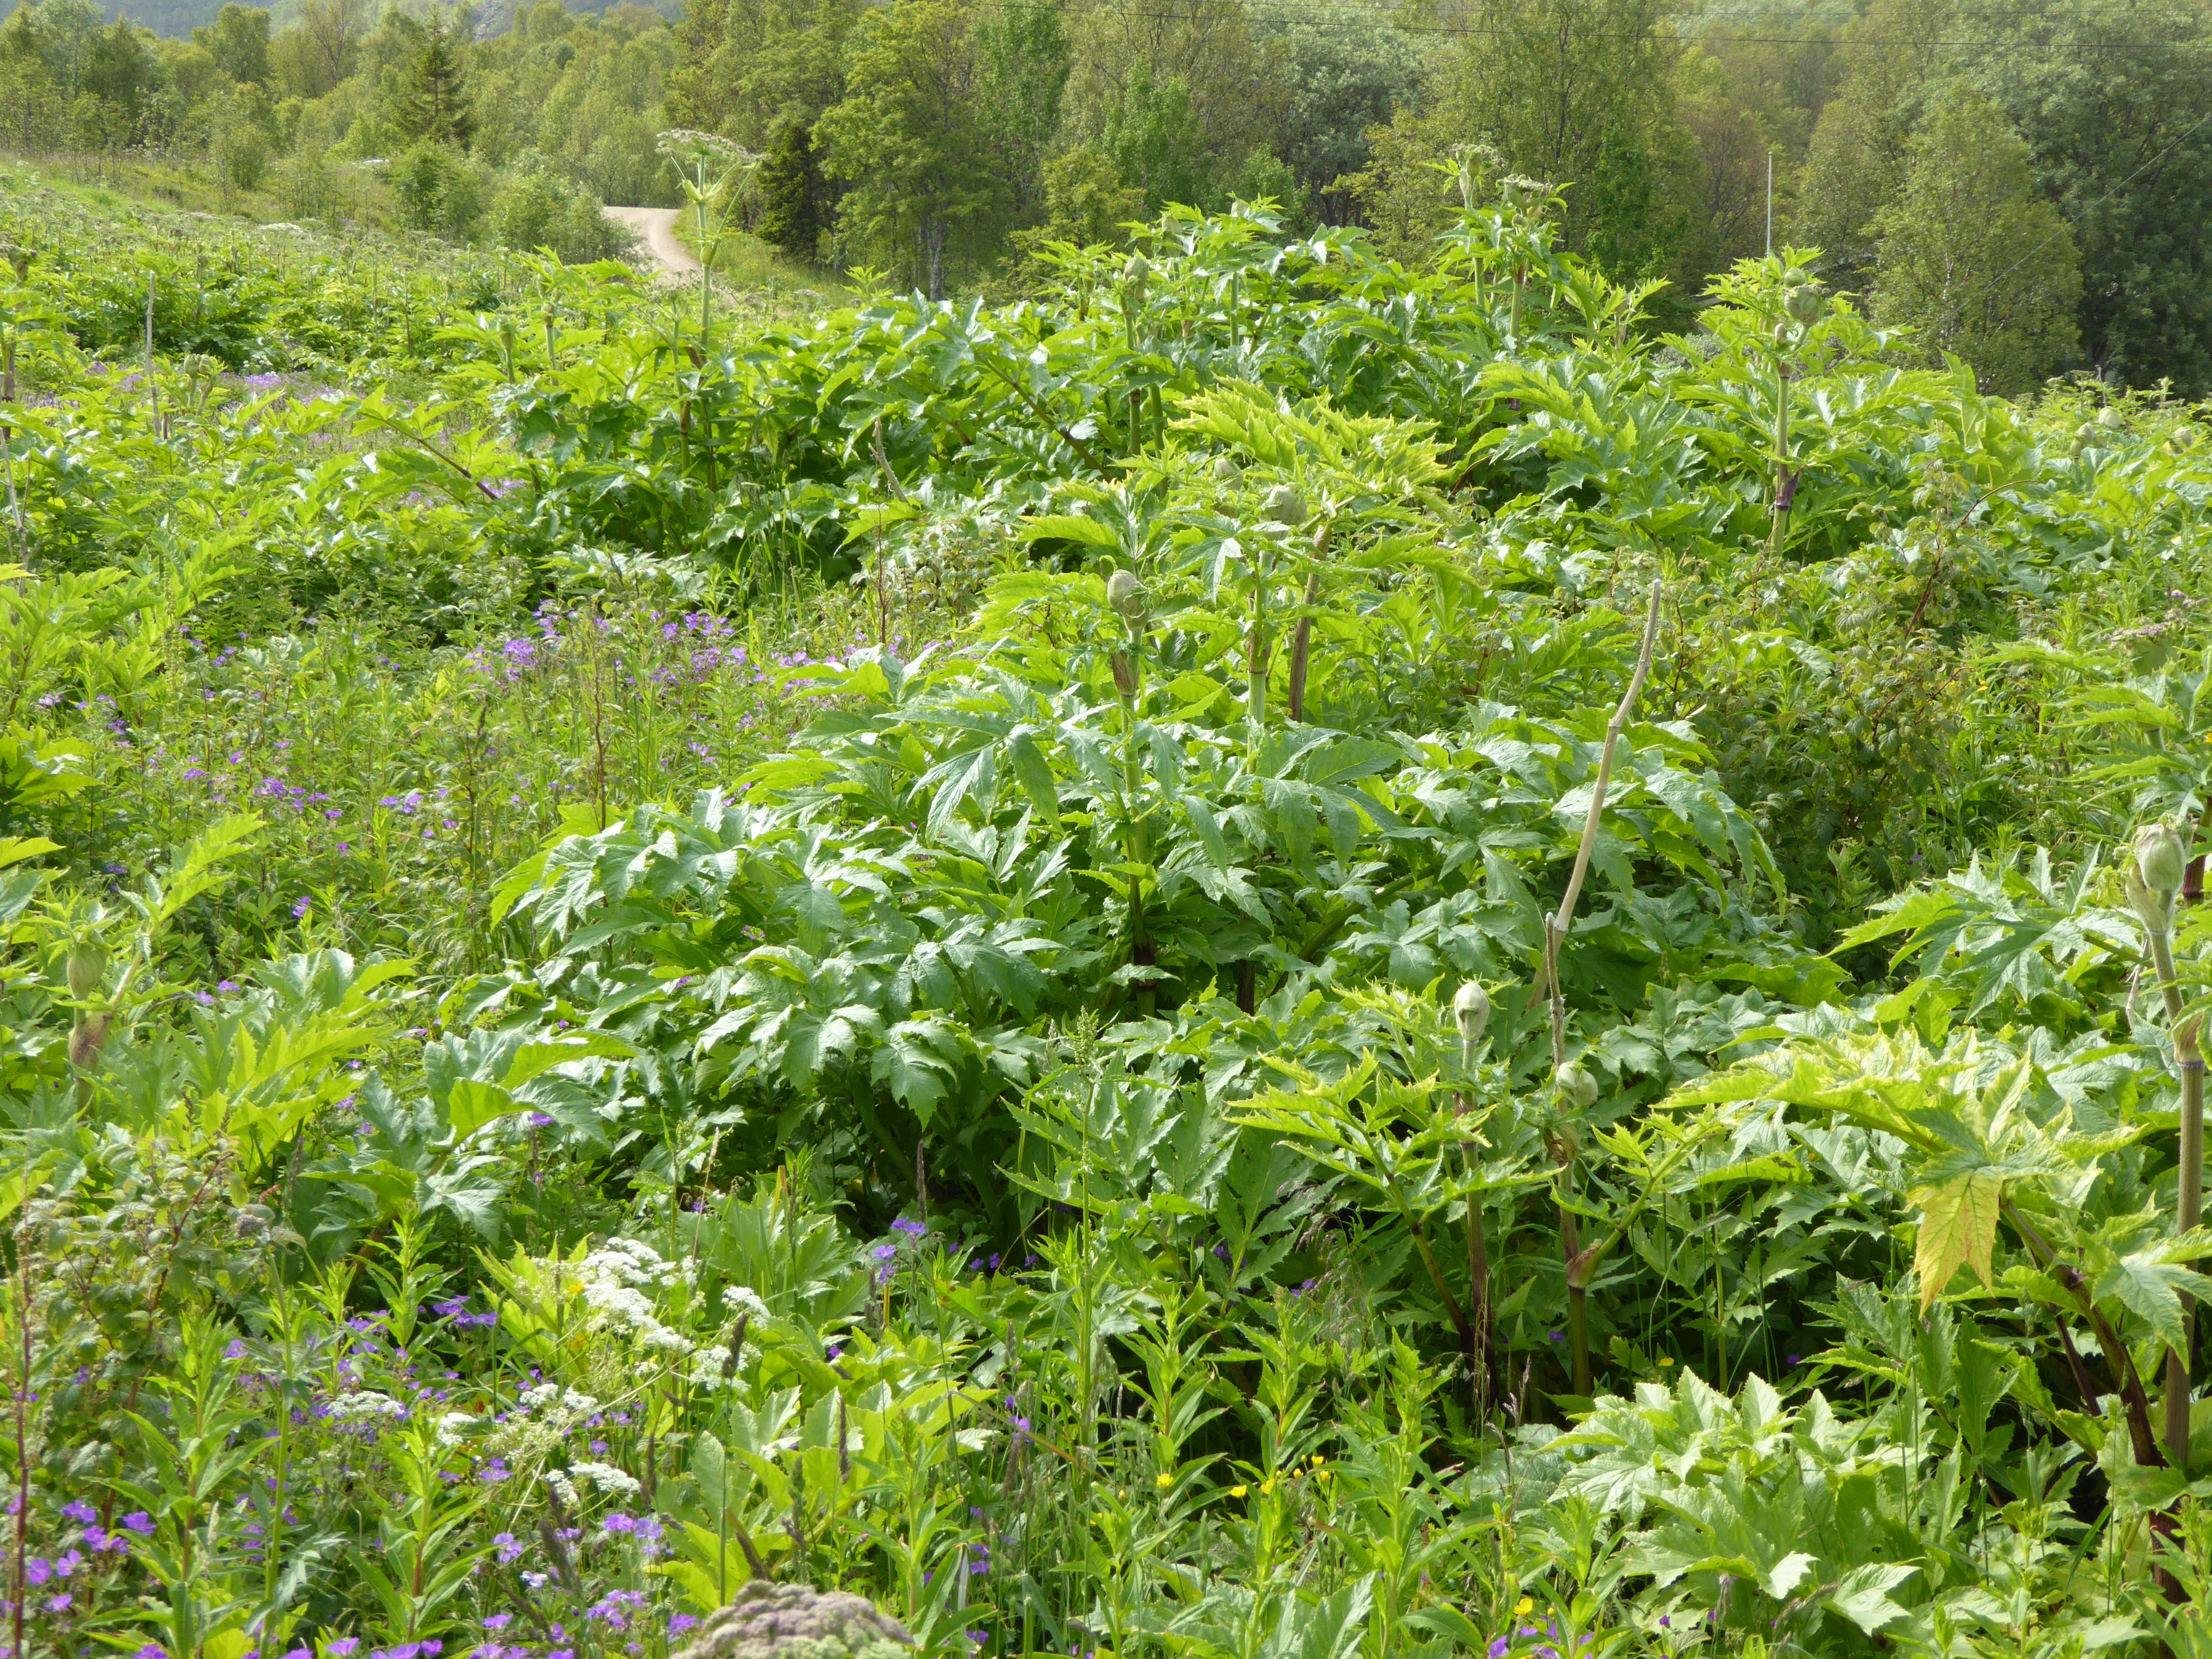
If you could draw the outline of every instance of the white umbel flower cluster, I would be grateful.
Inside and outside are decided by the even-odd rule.
[[[373,1421],[381,1419],[404,1419],[408,1414],[406,1406],[386,1395],[371,1389],[337,1396],[330,1402],[329,1412],[331,1417],[343,1422]]]
[[[578,1267],[585,1304],[592,1310],[591,1328],[622,1334],[641,1347],[687,1358],[696,1352],[696,1344],[660,1321],[653,1292],[668,1286],[690,1285],[696,1274],[690,1262],[666,1262],[652,1246],[641,1241],[615,1238],[587,1255]]]
[[[449,1449],[457,1447],[485,1427],[484,1419],[467,1412],[451,1412],[442,1414],[438,1421],[436,1435],[439,1446]]]
[[[539,1384],[522,1392],[518,1397],[517,1405],[526,1409],[537,1412],[555,1410],[580,1417],[599,1409],[599,1401],[592,1395],[554,1383]]]
[[[563,1502],[574,1508],[581,1502],[579,1481],[603,1493],[623,1498],[635,1498],[642,1492],[640,1482],[623,1470],[603,1462],[584,1462],[573,1464],[566,1470],[549,1469],[544,1479]]]
[[[754,1320],[767,1321],[773,1316],[770,1309],[762,1297],[749,1286],[732,1285],[723,1289],[722,1298],[725,1305],[733,1312]]]

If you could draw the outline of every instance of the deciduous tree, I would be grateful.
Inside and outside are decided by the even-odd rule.
[[[995,167],[980,93],[981,77],[971,31],[975,14],[969,0],[896,0],[867,15],[856,29],[846,58],[846,94],[815,128],[826,173],[848,184],[839,221],[855,255],[885,259],[892,270],[935,298],[942,296],[953,263],[974,257],[979,240],[1005,214],[1009,191]]]
[[[1878,241],[1872,308],[1878,322],[1911,325],[1930,350],[1959,355],[1973,366],[1983,389],[2006,394],[2028,392],[2065,363],[2077,346],[2075,315],[2082,285],[2073,239],[2059,213],[2036,195],[2030,149],[1986,97],[1956,85],[1945,91],[1911,142],[1903,191],[1873,222]]]

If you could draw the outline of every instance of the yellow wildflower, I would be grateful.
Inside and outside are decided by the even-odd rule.
[[[1249,1488],[1247,1485],[1240,1484],[1231,1487],[1229,1495],[1237,1498],[1243,1498],[1248,1495]]]
[[[1514,1611],[1516,1617],[1525,1617],[1533,1612],[1534,1605],[1531,1597],[1522,1596],[1515,1606]]]
[[[1167,1473],[1161,1473],[1156,1476],[1156,1487],[1165,1490],[1173,1484],[1173,1476]]]

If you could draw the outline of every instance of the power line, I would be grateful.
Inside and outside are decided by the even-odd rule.
[[[2167,157],[2196,132],[2212,123],[2212,112],[2195,121],[2151,157],[2077,210],[2075,217],[1978,288],[1969,292],[1957,305],[1961,312],[1994,295],[2003,281],[2086,221],[2089,214]],[[2067,216],[2060,210],[2059,216],[2063,220]]]
[[[1049,0],[999,0],[1001,9],[1065,12],[1167,22],[1255,23],[1275,27],[1301,27],[1322,31],[1392,29],[1408,34],[1483,39],[1555,39],[1551,28],[1498,27],[1473,24],[1414,23],[1377,12],[1371,20],[1345,15],[1349,7],[1316,7],[1311,13],[1263,12],[1244,7],[1233,15],[1208,16],[1191,10],[1149,10],[1106,3],[1061,7]],[[1574,30],[1571,38],[1587,42],[1629,43],[1658,39],[1710,48],[1755,45],[1855,49],[1976,50],[2019,46],[2018,40],[2002,38],[1929,40],[1900,37],[1809,37],[1793,35],[1719,35]],[[2175,36],[2168,39],[2119,40],[2083,40],[2041,43],[2050,51],[2113,52],[2150,51],[2212,44]],[[2051,13],[2039,11],[2012,14],[2024,21],[2050,20]]]

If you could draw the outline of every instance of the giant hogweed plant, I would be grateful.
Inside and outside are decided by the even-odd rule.
[[[2191,1224],[2177,1231],[2159,1194],[2158,1161],[2143,1145],[2154,1131],[2160,1076],[2129,1049],[2092,1033],[2063,1048],[2039,1031],[2014,1044],[1972,1030],[1947,1034],[1948,1015],[1925,1004],[1926,982],[1875,1009],[1873,1020],[1781,1046],[1671,1097],[1681,1107],[1741,1103],[1814,1121],[1850,1121],[1906,1147],[1903,1195],[1918,1212],[1914,1262],[1923,1310],[1948,1294],[1963,1273],[1984,1291],[2043,1308],[2049,1328],[2022,1333],[2030,1342],[2051,1342],[2063,1360],[2073,1403],[2045,1405],[2055,1425],[2105,1455],[2114,1470],[2172,1471],[2185,1480],[2190,1462],[2188,1368],[2164,1378],[2167,1410],[2161,1424],[2152,1401],[2161,1350],[2185,1355],[2187,1307],[2206,1287],[2192,1263],[2212,1253],[2212,1240]]]
[[[1309,726],[1269,727],[1256,739],[1218,678],[1194,671],[1121,696],[1104,658],[1127,630],[1095,577],[1016,585],[1087,616],[1104,649],[994,651],[971,667],[866,663],[834,680],[851,706],[817,726],[808,749],[756,772],[744,805],[705,798],[688,815],[656,811],[549,850],[510,884],[509,896],[556,952],[531,995],[586,1011],[592,1025],[661,1044],[680,1030],[710,1091],[792,1091],[792,1103],[850,1099],[878,1152],[911,1165],[917,1133],[986,1147],[994,1099],[1032,1073],[1036,1024],[1092,1006],[1116,1018],[1205,1000],[1232,986],[1259,1000],[1370,973],[1417,989],[1446,971],[1501,973],[1530,960],[1539,942],[1529,882],[1577,844],[1552,810],[1595,765],[1596,734],[1487,709],[1488,737],[1387,742]],[[1632,888],[1638,860],[1656,860],[1721,881],[1759,850],[1677,734],[1640,726],[1597,855],[1607,879]],[[1575,1000],[1633,999],[1601,950],[1565,970]],[[969,1170],[980,1190],[996,1188],[986,1158]]]
[[[1674,672],[1717,584],[1773,556],[1814,557],[1719,678],[1779,653],[1812,674],[1863,600],[1855,561],[1966,562],[1986,605],[1899,612],[1953,630],[2172,575],[2136,543],[2191,535],[2192,447],[2149,444],[2117,416],[2063,458],[1948,376],[1884,382],[1836,303],[1776,343],[1787,265],[1759,268],[1686,351],[1624,341],[1637,301],[1555,252],[1538,201],[1515,199],[1477,276],[1383,269],[1347,240],[1285,246],[1261,220],[1169,217],[1145,258],[1039,311],[879,303],[775,337],[666,331],[600,274],[532,272],[532,311],[452,325],[438,395],[256,416],[198,368],[38,412],[33,558],[95,562],[148,532],[162,560],[219,523],[307,591],[408,536],[551,556],[612,590],[709,524],[759,570],[981,536],[1010,567],[960,641],[902,650],[899,583],[878,589],[878,653],[804,672],[830,717],[727,794],[629,811],[604,789],[512,884],[479,948],[514,965],[456,984],[311,947],[206,986],[185,970],[259,857],[240,830],[115,881],[41,887],[44,840],[0,853],[13,927],[1,1070],[25,1209],[9,1285],[13,1595],[35,1644],[81,1633],[58,1574],[126,1640],[219,1659],[351,1641],[661,1652],[750,1574],[833,1578],[878,1597],[937,1651],[1376,1655],[1504,1650],[2084,1651],[2142,1643],[2166,1620],[2152,1568],[2202,1583],[2197,1462],[2174,1455],[2198,1239],[2178,1200],[2199,918],[2129,896],[2101,864],[1993,855],[1883,908],[1850,951],[1902,935],[1912,982],[1858,998],[1781,922],[1771,868],[1698,740],[1699,680]],[[27,811],[108,810],[58,781],[69,755],[34,736],[15,746]],[[2042,758],[2009,688],[1964,663],[1978,739]],[[1913,448],[1942,458],[1945,532],[1853,526],[1928,487]],[[146,911],[208,860],[245,878],[194,894],[144,943]],[[1649,676],[1625,609],[1667,574]],[[2147,897],[2171,885],[2165,842],[2129,859]],[[1936,1297],[1885,1296],[1921,1249]],[[240,688],[165,655],[186,695]],[[2107,839],[2108,800],[2051,794]]]

